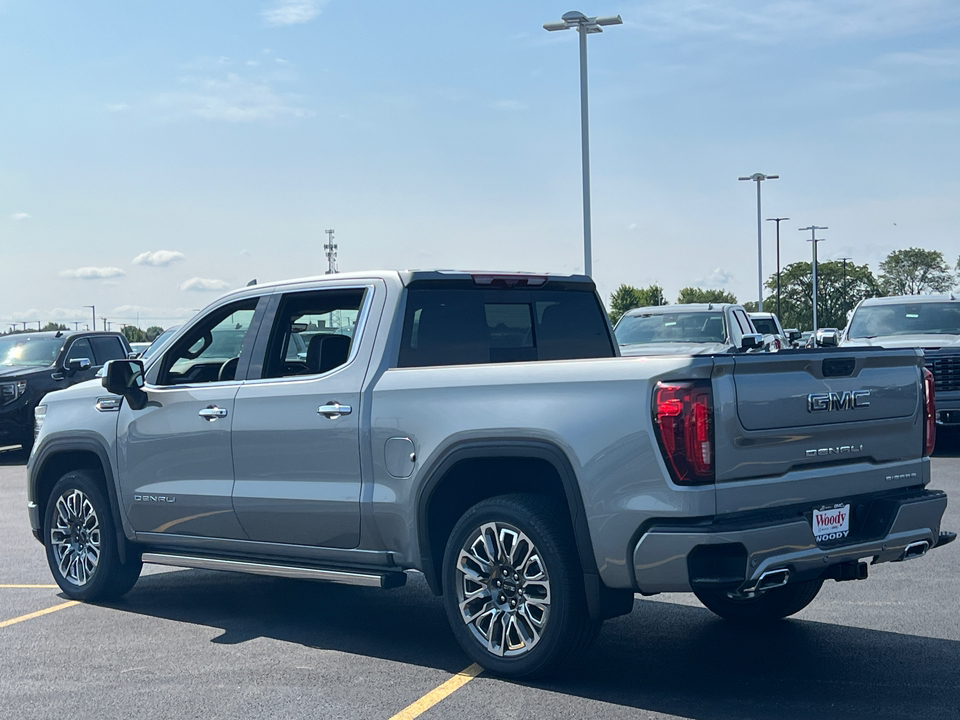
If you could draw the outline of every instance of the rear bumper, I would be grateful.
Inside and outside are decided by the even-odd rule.
[[[642,534],[634,549],[635,589],[646,594],[690,591],[695,587],[725,588],[731,591],[749,589],[766,573],[787,569],[791,580],[811,579],[828,575],[831,566],[869,558],[875,563],[898,561],[913,556],[914,549],[926,542],[931,549],[938,544],[941,519],[946,508],[947,498],[943,492],[913,489],[869,497],[850,498],[852,509],[851,535],[846,539],[818,545],[812,530],[809,508],[789,508],[774,512],[746,513],[700,524],[653,524]]]

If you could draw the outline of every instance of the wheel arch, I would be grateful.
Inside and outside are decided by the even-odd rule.
[[[417,537],[421,569],[431,590],[439,596],[443,592],[441,566],[445,545],[453,526],[466,509],[480,501],[498,495],[520,492],[548,493],[562,501],[566,509],[582,570],[588,605],[592,618],[601,619],[629,612],[633,604],[633,592],[608,589],[600,580],[582,496],[573,466],[561,448],[548,441],[511,438],[493,438],[481,440],[467,440],[447,448],[428,470],[417,496]],[[483,477],[483,486],[471,485],[470,480]]]
[[[31,482],[32,495],[37,506],[41,525],[39,541],[43,542],[42,525],[46,512],[46,507],[54,486],[64,474],[73,470],[88,470],[97,473],[108,498],[116,534],[116,541],[121,562],[127,562],[127,542],[123,530],[123,524],[119,508],[119,501],[112,468],[106,449],[93,440],[74,440],[53,441],[43,446],[32,463]]]

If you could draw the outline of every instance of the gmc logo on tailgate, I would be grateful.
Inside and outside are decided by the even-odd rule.
[[[808,412],[826,412],[857,409],[871,406],[868,398],[870,398],[870,390],[863,390],[859,391],[845,391],[841,393],[834,392],[824,393],[812,393],[807,396]]]

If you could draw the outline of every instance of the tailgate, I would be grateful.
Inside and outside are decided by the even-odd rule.
[[[923,449],[922,352],[911,349],[850,348],[741,355],[717,360],[714,376],[718,512],[722,513],[802,502],[826,500],[926,483],[929,464],[921,459]]]

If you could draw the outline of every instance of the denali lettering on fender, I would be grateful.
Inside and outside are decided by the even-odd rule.
[[[175,496],[151,495],[146,495],[134,494],[134,501],[145,502],[175,503],[176,499]]]
[[[807,405],[808,412],[825,412],[865,408],[870,406],[869,397],[872,391],[866,390],[850,391],[822,393],[812,393],[807,396]]]
[[[812,457],[858,453],[863,452],[863,444],[856,445],[845,445],[832,447],[813,449],[809,449],[805,451],[805,457]]]

